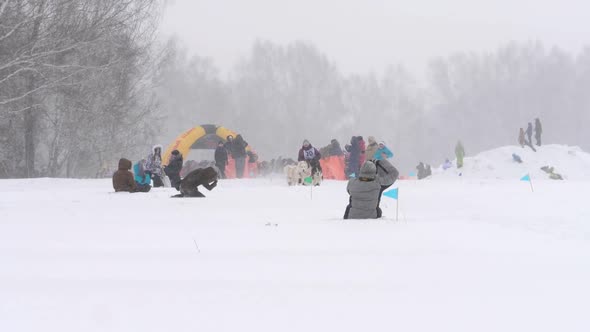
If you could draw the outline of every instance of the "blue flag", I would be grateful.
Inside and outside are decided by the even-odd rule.
[[[524,176],[519,180],[523,181],[527,181],[530,182],[531,180],[530,175],[528,174]]]
[[[393,199],[398,199],[398,194],[399,188],[395,188],[383,193],[384,196],[389,197]]]

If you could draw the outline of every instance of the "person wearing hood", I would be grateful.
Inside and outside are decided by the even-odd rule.
[[[151,177],[150,173],[145,169],[146,161],[147,160],[143,159],[136,163],[133,167],[135,184],[136,184],[136,192],[149,192],[151,189]]]
[[[228,153],[223,141],[219,141],[218,145],[215,151],[214,157],[216,166],[219,170],[220,174],[219,174],[221,179],[222,179],[226,178],[225,171],[225,169],[228,163]]]
[[[162,176],[162,159],[161,155],[162,151],[162,145],[156,145],[152,147],[152,152],[147,156],[145,167],[145,171],[149,173],[153,181],[153,187],[163,187],[163,182],[161,178]]]
[[[124,158],[120,158],[118,165],[118,170],[113,174],[112,181],[115,192],[136,192],[136,186],[133,174],[130,170],[132,166],[132,162],[129,160]]]
[[[379,147],[375,139],[375,137],[371,136],[369,136],[367,142],[369,143],[368,144],[365,149],[367,158],[371,159],[375,159],[376,153]]]
[[[200,168],[190,172],[187,176],[182,179],[180,186],[180,193],[172,197],[206,197],[199,191],[198,187],[201,185],[210,191],[217,186],[218,178],[218,174],[213,167],[208,167],[206,168]]]
[[[171,186],[179,190],[180,183],[181,179],[180,175],[183,165],[183,157],[178,150],[173,150],[169,159],[169,163],[164,170],[167,176],[169,177]]]
[[[240,133],[235,138],[232,143],[231,148],[232,146],[231,154],[235,161],[236,173],[236,178],[243,178],[245,166],[247,154],[246,152],[246,148],[248,144],[243,138]]]
[[[339,142],[335,139],[332,139],[329,148],[329,156],[343,156],[344,153],[343,152]]]
[[[383,160],[388,159],[393,157],[395,155],[390,151],[389,147],[388,149],[383,141],[378,144],[378,148],[375,153],[372,157],[376,160]]]
[[[535,133],[536,144],[537,146],[541,146],[541,140],[542,130],[542,126],[539,118],[536,118],[535,121],[534,133]]]
[[[381,191],[381,185],[377,178],[377,169],[375,163],[368,161],[363,164],[357,177],[350,179],[347,186],[347,191],[350,195],[348,204],[345,211],[344,219],[374,219],[379,218],[379,212],[378,208],[379,204],[379,198]]]
[[[305,139],[300,150],[298,154],[298,161],[305,161],[309,164],[312,169],[312,175],[315,175],[318,171],[322,171],[320,163],[321,153],[314,147],[310,143],[307,139]]]
[[[229,156],[231,156],[232,150],[233,141],[234,139],[232,135],[228,135],[226,138],[226,143],[225,141],[224,146]],[[232,157],[233,159],[233,156]]]

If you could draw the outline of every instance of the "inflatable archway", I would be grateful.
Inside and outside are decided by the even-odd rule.
[[[173,150],[178,150],[183,156],[187,156],[191,149],[216,149],[219,140],[226,141],[227,136],[231,135],[235,138],[237,134],[235,132],[223,127],[211,124],[207,124],[194,127],[186,131],[177,137],[167,148],[163,156],[163,165],[167,165],[170,157]],[[250,151],[249,145],[246,150]]]

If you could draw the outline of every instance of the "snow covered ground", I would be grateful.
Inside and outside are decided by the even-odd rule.
[[[400,182],[400,221],[395,221],[395,201],[384,198],[384,220],[341,220],[347,200],[344,182],[328,181],[311,192],[309,187],[288,188],[283,179],[269,179],[224,181],[204,199],[171,199],[172,189],[157,188],[148,194],[112,193],[111,180],[36,179],[0,180],[0,331],[322,331],[589,331],[590,271],[590,181],[536,181],[534,194],[525,181],[458,178]]]

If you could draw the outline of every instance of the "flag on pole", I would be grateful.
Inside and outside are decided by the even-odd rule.
[[[399,196],[398,194],[399,188],[395,188],[383,193],[384,196],[397,200]]]
[[[519,180],[524,181],[531,182],[531,179],[529,174],[528,174],[524,176]]]

